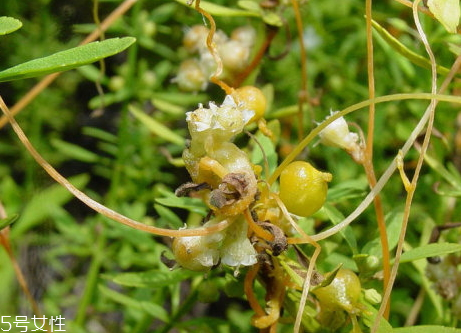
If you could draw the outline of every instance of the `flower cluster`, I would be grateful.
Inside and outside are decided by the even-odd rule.
[[[206,225],[212,225],[226,220],[232,223],[230,227],[218,233],[204,236],[185,237],[175,239],[173,250],[179,264],[184,267],[195,270],[204,270],[216,265],[220,262],[233,267],[254,265],[257,261],[255,250],[247,236],[248,227],[242,213],[254,201],[257,190],[257,181],[253,168],[245,152],[239,149],[231,140],[238,134],[242,132],[244,127],[253,118],[255,111],[247,109],[244,103],[236,103],[233,96],[228,95],[220,106],[210,102],[208,109],[200,105],[195,111],[186,113],[191,138],[189,146],[183,153],[183,158],[187,169],[191,176],[194,185],[186,184],[187,188],[194,188],[201,193],[204,200],[213,212],[214,216]]]
[[[210,102],[208,108],[201,105],[195,110],[186,114],[186,118],[191,139],[183,153],[183,159],[192,181],[182,185],[175,191],[178,196],[193,194],[203,200],[210,210],[203,228],[208,229],[221,225],[226,225],[225,229],[195,236],[174,238],[172,249],[177,263],[187,269],[198,271],[206,271],[220,264],[232,267],[237,274],[239,266],[251,266],[252,274],[248,273],[245,279],[245,292],[255,313],[251,323],[257,328],[274,330],[280,316],[290,278],[279,261],[280,256],[291,243],[309,242],[310,238],[299,227],[294,220],[301,216],[310,216],[322,207],[326,198],[327,184],[332,178],[331,174],[318,171],[306,161],[297,161],[287,165],[282,174],[280,180],[280,193],[273,192],[269,184],[260,179],[261,167],[252,164],[246,152],[233,143],[235,136],[243,132],[245,125],[263,120],[267,100],[257,87],[248,86],[235,89],[231,89],[221,105]],[[263,273],[259,275],[266,288],[266,310],[261,309],[252,291],[253,280],[259,270]],[[302,237],[292,237],[298,232]]]
[[[198,57],[188,59],[182,62],[179,68],[175,81],[181,90],[193,92],[207,89],[209,79],[216,69],[216,62],[212,55],[208,50],[206,41],[209,33],[209,29],[201,25],[197,25],[190,28],[186,33],[183,40],[183,44],[186,50],[192,55],[198,54]],[[219,78],[230,83],[248,65],[251,48],[254,44],[256,35],[255,29],[250,26],[244,26],[235,29],[229,38],[223,31],[219,30],[213,35],[213,42],[221,59],[223,66],[223,73]]]

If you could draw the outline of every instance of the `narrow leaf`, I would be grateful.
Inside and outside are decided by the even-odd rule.
[[[153,270],[149,271],[135,273],[124,273],[109,277],[112,281],[123,286],[143,288],[150,288],[154,289],[176,284],[197,274],[197,273],[191,271],[183,270],[175,270],[166,272],[158,270]]]
[[[325,212],[333,224],[336,225],[341,222],[345,218],[341,212],[337,208],[327,202],[323,207],[324,212]],[[349,226],[344,229],[340,231],[341,236],[345,239],[354,254],[358,253],[357,241],[352,230]]]
[[[83,148],[79,146],[59,139],[52,139],[51,142],[52,146],[57,149],[58,152],[62,154],[70,157],[73,159],[89,163],[95,162],[99,159],[99,155]]]
[[[157,212],[161,218],[168,222],[169,225],[175,228],[180,228],[184,226],[184,221],[183,221],[172,211],[168,208],[161,205],[155,204],[154,207]]]
[[[393,329],[393,333],[461,333],[461,329],[457,328],[441,326],[431,325],[422,325],[420,326],[411,326],[407,327],[395,328]]]
[[[166,310],[161,306],[157,304],[145,301],[140,301],[134,298],[125,295],[100,284],[99,287],[99,291],[105,296],[120,304],[124,305],[128,308],[133,309],[144,311],[152,316],[161,320],[164,322],[168,322],[168,314]]]
[[[373,27],[384,40],[396,51],[402,55],[413,63],[421,67],[429,69],[431,68],[430,60],[414,52],[408,48],[397,39],[393,36],[384,28],[380,25],[376,21],[372,20]],[[437,65],[437,73],[445,75],[449,73],[449,69],[445,67]]]
[[[460,7],[459,0],[428,0],[427,5],[436,18],[445,28],[448,32],[452,33],[456,33],[460,18]]]
[[[182,208],[201,215],[205,216],[209,210],[203,202],[203,201],[197,198],[171,196],[166,198],[161,198],[155,199],[156,202],[162,205],[169,207]]]
[[[19,20],[11,17],[1,16],[0,19],[0,35],[5,35],[15,31],[22,27],[22,22]]]
[[[247,11],[238,9],[230,8],[212,3],[207,1],[200,1],[200,7],[206,11],[210,14],[214,16],[236,17],[237,16],[259,16],[259,14],[251,11]],[[194,5],[189,5],[189,0],[175,0],[178,2],[191,8],[194,8]]]
[[[117,38],[109,39],[99,42],[95,42],[62,51],[49,56],[32,60],[18,65],[0,72],[0,82],[8,81],[33,77],[40,76],[56,72],[66,71],[80,66],[90,64],[103,58],[111,56],[124,50],[135,42],[135,38],[131,37],[126,37],[122,38]]]
[[[2,219],[0,219],[0,231],[6,227],[12,224],[18,217],[18,215],[16,214],[9,217]]]
[[[12,229],[10,234],[12,238],[20,236],[23,233],[41,223],[45,219],[52,215],[54,209],[63,205],[73,198],[72,194],[59,184],[54,184],[39,193],[36,193],[31,200],[30,200]],[[83,174],[69,178],[69,181],[76,187],[80,189],[84,187],[89,180],[89,176]]]
[[[429,244],[415,248],[406,252],[402,254],[400,262],[403,263],[425,258],[429,257],[438,256],[455,252],[461,251],[461,244],[451,243],[437,243],[433,244]]]
[[[172,143],[182,146],[184,146],[185,142],[184,138],[175,133],[166,126],[162,124],[146,114],[141,110],[133,105],[129,105],[129,111],[148,128],[151,132],[160,137]]]

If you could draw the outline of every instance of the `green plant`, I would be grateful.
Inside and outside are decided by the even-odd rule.
[[[54,72],[10,109],[1,100],[2,126],[9,122],[24,146],[18,146],[13,136],[0,145],[3,162],[0,166],[0,241],[12,264],[0,267],[4,283],[0,290],[2,299],[15,300],[13,276],[17,277],[36,315],[54,315],[62,311],[70,314],[69,328],[73,333],[94,330],[103,332],[234,331],[278,331],[349,332],[454,332],[459,324],[457,306],[459,285],[449,282],[455,296],[443,299],[430,287],[432,282],[443,293],[437,267],[458,274],[459,230],[440,227],[458,219],[459,211],[456,202],[460,187],[458,133],[452,126],[457,103],[458,35],[454,34],[459,18],[457,1],[428,1],[428,6],[402,1],[389,3],[356,2],[241,1],[235,6],[224,1],[187,3],[183,0],[154,3],[127,0],[109,17],[121,19],[99,22],[98,8],[103,11],[114,4],[95,1],[91,10],[95,24],[79,24],[76,29],[102,41],[73,49],[75,40],[64,46],[50,34],[38,35],[31,26],[39,17],[23,17],[25,32],[22,36],[18,19],[1,18],[0,27],[12,57],[2,61],[1,81],[12,81],[1,93],[10,105],[27,86],[27,78]],[[29,260],[20,268],[22,248],[37,248],[48,246],[41,259],[58,278],[51,279],[39,304],[34,301],[39,279],[27,282],[23,277],[24,266],[33,266]],[[30,156],[66,189],[98,213],[70,213],[64,207],[73,197],[56,185],[47,184],[34,193],[41,172]],[[46,39],[33,50],[43,55],[40,45],[69,50],[16,66],[33,36]],[[40,102],[32,105],[32,115],[18,114],[20,125],[12,118],[63,70],[80,67],[62,76],[60,86],[47,89]],[[199,311],[199,301],[225,304],[226,313],[187,315]],[[81,114],[88,110],[87,125],[103,114],[99,127],[90,125],[66,134]],[[95,85],[83,101],[73,100],[74,91],[92,81]],[[427,276],[425,259],[443,255],[442,266],[430,266]],[[21,309],[12,300],[0,310],[15,316]],[[26,7],[7,1],[8,11],[26,13]],[[75,159],[86,174],[69,177]],[[444,231],[438,243],[429,244],[431,230]],[[97,66],[88,64],[125,50],[121,55]],[[44,11],[47,28],[54,24],[51,13]],[[83,209],[72,202],[65,207],[74,212]],[[290,31],[298,31],[299,44],[291,40]],[[81,135],[92,142],[89,146],[75,138]],[[339,112],[329,112],[329,108],[350,105]],[[176,27],[192,26],[184,36]],[[438,89],[436,75],[445,79]],[[304,159],[326,171],[321,173]],[[426,100],[432,104],[421,113]],[[105,216],[130,227],[119,226]],[[50,166],[56,165],[66,178]],[[401,177],[390,177],[397,169]],[[137,37],[112,38],[108,35]]]

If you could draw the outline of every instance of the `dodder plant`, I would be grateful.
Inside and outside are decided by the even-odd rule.
[[[278,328],[313,331],[428,332],[432,330],[451,332],[448,326],[392,328],[386,319],[393,314],[389,299],[400,263],[459,251],[459,244],[434,244],[418,246],[402,255],[406,233],[412,201],[424,158],[455,187],[461,183],[450,179],[452,175],[426,155],[435,117],[435,107],[438,101],[461,102],[457,97],[436,94],[446,89],[458,68],[458,60],[451,71],[438,67],[418,19],[418,9],[432,14],[453,32],[459,17],[459,7],[449,1],[428,1],[430,11],[413,3],[414,20],[430,59],[414,55],[377,23],[372,21],[371,1],[365,2],[369,99],[334,113],[303,137],[306,101],[315,106],[315,100],[308,93],[304,44],[300,42],[301,84],[298,105],[275,114],[267,113],[267,99],[273,100],[269,88],[257,89],[254,76],[284,21],[283,11],[288,4],[275,2],[241,2],[243,11],[195,1],[194,7],[208,22],[209,28],[194,27],[201,36],[193,40],[202,57],[207,59],[205,64],[181,65],[174,81],[187,90],[206,89],[208,78],[227,94],[222,103],[210,102],[185,115],[190,136],[183,153],[183,162],[192,180],[176,188],[176,198],[167,193],[158,202],[173,207],[185,207],[190,210],[188,226],[175,229],[137,222],[89,198],[58,173],[32,146],[3,101],[0,107],[27,150],[52,177],[94,210],[123,224],[156,235],[172,238],[173,263],[167,254],[161,256],[174,270],[107,277],[124,285],[149,287],[148,280],[166,285],[189,276],[194,277],[194,292],[172,316],[141,298],[140,304],[106,287],[100,287],[100,292],[117,302],[129,305],[147,313],[134,328],[139,332],[147,330],[152,316],[164,322],[157,331],[164,332],[178,325],[177,321],[197,297],[202,300],[215,299],[215,283],[225,284],[230,295],[229,286],[235,283],[243,288],[246,299],[254,312],[249,322],[262,332],[276,332]],[[431,100],[431,104],[381,178],[376,179],[372,157],[374,140],[375,108],[379,103],[410,99]],[[294,161],[317,136],[327,145],[344,149],[356,163],[363,165],[371,191],[348,217],[344,218],[340,210],[333,206],[341,194],[352,196],[352,192],[335,185],[326,204],[328,184],[337,174],[320,171],[304,160]],[[387,46],[394,47],[408,59],[431,67],[432,89],[430,94],[413,93],[375,97],[372,28],[373,24]],[[119,52],[134,42],[132,38],[100,42],[33,61],[0,72],[1,81],[24,78],[76,67]],[[235,69],[228,59],[233,48],[216,39],[216,25],[212,15],[261,17],[268,31],[258,31],[262,38],[249,63],[248,50],[241,52],[244,65]],[[404,214],[391,218],[386,229],[384,204],[379,194],[397,167],[407,193],[406,205],[400,209]],[[380,234],[379,241],[369,242],[359,251],[358,240],[349,224],[364,214],[364,210],[373,201]],[[299,126],[289,126],[297,129],[299,143],[289,149],[286,157],[277,167],[276,146],[281,139],[291,140],[278,134],[277,121],[287,114],[295,115]],[[185,140],[157,121],[148,117],[135,105],[131,105],[131,112],[165,140],[180,145]],[[367,136],[351,132],[343,116],[369,106]],[[405,174],[403,159],[426,125],[425,140],[417,146],[420,154],[411,182]],[[14,260],[10,246],[8,225],[14,221],[2,211],[2,244]],[[83,325],[92,293],[89,287],[76,316],[76,330]],[[355,264],[331,248],[340,246],[340,233],[354,256]],[[300,38],[303,32],[299,3],[295,0],[291,3]],[[15,19],[1,18],[3,33],[11,32],[20,26]],[[157,210],[165,219],[178,220],[177,216],[169,209],[157,205]],[[411,309],[410,327],[422,306],[423,293]],[[94,287],[101,260],[99,256],[89,279],[89,285]],[[107,102],[140,95],[115,92]],[[441,307],[427,283],[422,290],[430,294],[433,308]],[[437,71],[448,73],[439,92],[436,83]],[[445,260],[443,269],[456,270],[458,260]],[[415,264],[420,279],[426,282],[421,265]],[[241,144],[243,132],[250,137],[248,146]],[[397,246],[392,268],[389,251]],[[321,254],[329,251],[338,258],[331,260]],[[438,277],[437,268],[431,267],[431,278]],[[325,227],[326,220],[332,221],[336,226]],[[113,80],[111,87],[115,90],[120,88]],[[259,130],[255,137],[251,132],[256,126]],[[29,296],[37,314],[40,310]],[[253,157],[261,154],[260,165]],[[163,100],[166,109],[174,105]],[[26,283],[21,281],[24,291],[28,293]],[[458,315],[454,303],[453,320]],[[190,41],[186,38],[185,47],[190,49]],[[356,271],[340,267],[343,263]],[[185,270],[204,272],[196,275]],[[379,311],[372,306],[380,302]],[[205,212],[205,217],[198,216],[197,212]],[[278,120],[267,123],[265,118]],[[98,101],[104,104],[103,94]],[[192,68],[192,73],[181,73]]]

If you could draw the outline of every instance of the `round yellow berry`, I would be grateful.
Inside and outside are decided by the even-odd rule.
[[[307,162],[301,161],[297,161],[288,165],[282,172],[280,178],[280,198],[289,212],[304,217],[312,215],[322,207],[326,199],[327,191],[327,184],[332,178],[331,174],[322,172],[316,169]]]
[[[245,109],[254,111],[254,116],[250,119],[250,123],[258,120],[263,117],[266,109],[266,99],[264,95],[261,90],[253,86],[244,86],[233,91],[232,96],[237,104]]]
[[[314,290],[313,292],[319,301],[322,308],[322,310],[335,311],[343,310],[350,313],[354,312],[357,307],[361,291],[361,284],[359,279],[355,273],[348,269],[339,269],[333,281],[328,285]]]

